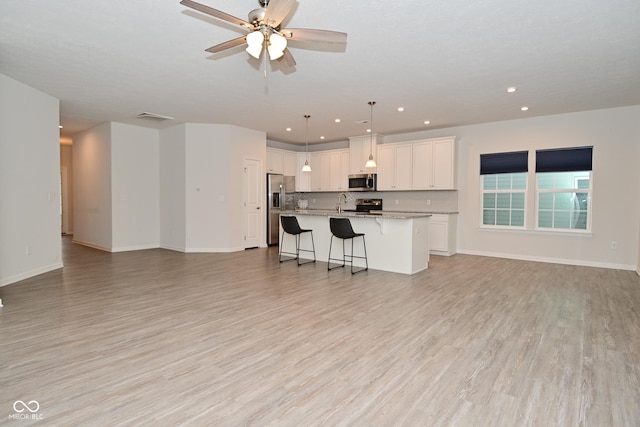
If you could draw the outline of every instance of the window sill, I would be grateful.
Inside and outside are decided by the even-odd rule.
[[[585,231],[572,231],[550,230],[535,230],[519,228],[497,228],[479,227],[478,230],[480,232],[487,232],[510,233],[514,233],[536,235],[568,236],[575,237],[593,237],[593,233]]]

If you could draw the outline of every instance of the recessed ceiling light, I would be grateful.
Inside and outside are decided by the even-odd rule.
[[[367,129],[366,132],[370,133],[371,131],[371,129]]]
[[[320,136],[320,139],[323,140],[325,139],[325,136]]]
[[[404,107],[398,107],[397,110],[398,112],[402,112],[404,111]]]
[[[515,87],[510,87],[505,90],[509,93],[513,93],[516,92],[517,88]]]
[[[340,123],[341,121],[341,119],[337,118],[335,120],[336,123]]]
[[[63,126],[61,125],[59,125],[59,129],[63,129]]]
[[[526,111],[530,108],[526,106],[522,106],[521,109],[521,111]]]
[[[292,131],[292,128],[288,128],[290,127],[286,128],[287,133],[288,132]]]
[[[425,125],[429,125],[430,123],[430,121],[429,120],[425,120],[424,123]]]

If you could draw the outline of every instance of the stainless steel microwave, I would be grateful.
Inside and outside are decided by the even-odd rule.
[[[351,174],[348,179],[349,185],[349,191],[377,191],[377,174],[373,173],[371,174]]]

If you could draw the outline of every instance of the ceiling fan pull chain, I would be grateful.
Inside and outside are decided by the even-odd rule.
[[[267,78],[267,73],[268,63],[267,56],[267,52],[264,52],[264,73],[265,81]],[[264,46],[264,50],[266,50],[267,41],[265,39]]]

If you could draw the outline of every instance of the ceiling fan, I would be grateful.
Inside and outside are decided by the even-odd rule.
[[[180,3],[185,6],[214,17],[240,26],[249,31],[247,35],[226,41],[206,49],[207,52],[216,53],[247,43],[246,51],[255,58],[259,59],[263,51],[267,50],[270,60],[278,60],[288,68],[292,68],[296,63],[287,46],[287,40],[293,40],[303,42],[316,42],[336,44],[346,44],[347,33],[315,29],[281,29],[281,23],[290,13],[296,4],[296,0],[259,0],[261,7],[250,12],[246,21],[213,8],[191,0],[181,0]]]

